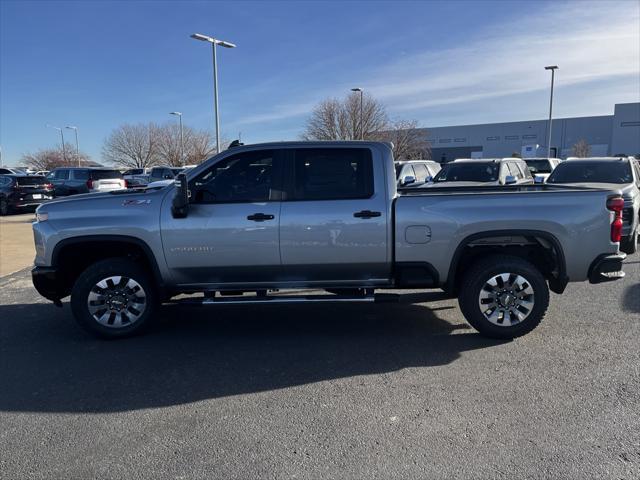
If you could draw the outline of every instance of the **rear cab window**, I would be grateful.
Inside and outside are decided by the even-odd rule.
[[[288,193],[287,199],[294,200],[330,200],[370,198],[374,194],[373,161],[371,151],[366,148],[325,148],[319,149],[310,148],[306,149],[293,149],[293,155],[294,175],[292,187]]]
[[[120,179],[124,176],[117,170],[93,170],[89,173],[92,180],[113,179]]]
[[[34,186],[48,184],[49,182],[46,177],[38,176],[26,176],[24,177],[16,177],[16,184],[19,186]]]

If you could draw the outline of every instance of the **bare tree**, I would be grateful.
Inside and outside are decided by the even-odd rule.
[[[336,99],[328,99],[323,101],[315,108],[307,122],[302,137],[306,140],[348,140],[361,139],[361,119],[364,139],[370,139],[388,128],[389,122],[384,105],[369,95],[364,95],[362,109],[362,120],[360,108],[360,94],[354,92],[346,97],[343,101]]]
[[[394,158],[398,160],[423,159],[431,159],[431,153],[430,144],[427,139],[427,132],[423,129],[418,129],[418,122],[415,120],[397,120],[391,124],[388,130],[379,133],[372,138],[381,141],[389,141],[393,143],[393,150]]]
[[[160,134],[159,133],[159,127],[153,123],[147,124],[139,124],[135,125],[125,124],[115,129],[105,141],[102,150],[102,154],[104,159],[119,166],[130,168],[145,168],[155,165],[159,160],[159,153],[158,146]]]
[[[179,126],[174,124],[168,124],[159,127],[157,131],[158,137],[157,143],[158,151],[158,155],[160,163],[173,166],[177,166],[198,164],[210,156],[215,150],[211,135],[205,131],[199,131],[187,126],[183,126],[184,155],[184,159],[181,158],[182,151]]]
[[[34,153],[27,153],[22,156],[21,163],[25,164],[35,170],[52,170],[53,168],[65,166],[92,165],[94,164],[88,155],[82,152],[77,155],[75,147],[70,144],[65,144],[66,156],[63,152],[62,148],[54,148],[42,149]]]
[[[580,139],[574,144],[572,148],[573,156],[577,157],[584,158],[589,156],[591,152],[591,147],[585,139]]]

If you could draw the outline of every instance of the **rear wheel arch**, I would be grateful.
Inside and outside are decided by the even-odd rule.
[[[497,230],[478,233],[467,236],[457,246],[451,261],[446,284],[443,288],[448,292],[455,295],[459,289],[464,273],[475,263],[487,255],[512,255],[528,261],[541,271],[549,283],[550,289],[557,293],[562,293],[568,282],[566,271],[566,262],[563,249],[559,241],[553,234],[544,231],[520,229],[511,229],[509,230]],[[508,237],[512,241],[507,241]]]

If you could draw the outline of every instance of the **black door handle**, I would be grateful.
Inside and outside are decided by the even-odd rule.
[[[379,217],[381,216],[381,212],[366,210],[362,210],[364,211],[357,212],[353,214],[354,217],[358,218],[369,219],[367,218]]]
[[[275,218],[274,215],[261,213],[255,213],[255,214],[247,216],[247,220],[255,221],[259,222],[267,220],[272,220]]]

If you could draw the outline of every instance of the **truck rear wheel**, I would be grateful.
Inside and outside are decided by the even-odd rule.
[[[81,326],[94,335],[104,338],[119,338],[133,335],[141,332],[151,324],[158,300],[156,288],[152,278],[142,266],[129,259],[123,258],[110,258],[95,263],[88,267],[77,279],[71,292],[71,306],[75,318]]]
[[[549,289],[541,272],[529,262],[518,257],[494,255],[479,261],[466,272],[462,282],[458,299],[460,307],[467,321],[484,336],[502,339],[511,339],[530,333],[542,320],[549,305]]]

